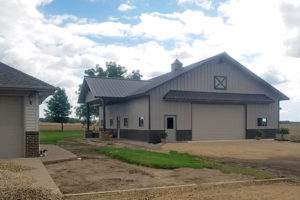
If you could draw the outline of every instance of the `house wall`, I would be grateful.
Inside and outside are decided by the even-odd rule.
[[[148,109],[149,111],[148,97],[143,97],[141,98],[135,99],[120,103],[116,104],[108,105],[106,107],[106,128],[109,129],[116,129],[117,127],[117,118],[119,115],[120,119],[120,128],[126,130],[148,130],[149,126],[149,114]],[[138,120],[140,116],[144,117],[144,126],[139,128],[138,124]],[[101,106],[100,108],[99,114],[100,122],[103,118],[103,111]],[[128,127],[124,127],[124,118],[127,117],[128,119]],[[113,119],[113,126],[110,126],[110,119]],[[102,127],[101,125],[100,123],[100,127]]]
[[[39,104],[38,93],[31,93],[33,94],[28,93],[28,94],[24,96],[24,108],[25,120],[24,118],[25,124],[25,131],[39,131]]]
[[[91,92],[92,91],[88,91],[86,95],[85,101],[86,103],[96,100],[96,98],[94,98],[94,97]]]
[[[151,98],[151,130],[164,130],[164,122],[163,118],[165,114],[170,114],[177,115],[177,130],[191,130],[191,103],[175,102],[169,102],[162,100],[165,94],[170,90],[180,90],[193,91],[212,92],[239,93],[265,94],[271,98],[274,99],[275,103],[262,105],[247,105],[247,129],[257,129],[256,122],[256,118],[264,116],[268,118],[268,127],[258,127],[264,129],[274,129],[278,127],[278,99],[273,93],[247,75],[238,68],[240,67],[226,61],[221,62],[221,63],[216,60],[208,63],[203,66],[190,71],[160,86],[149,91]],[[227,90],[218,90],[214,89],[214,76],[227,76]]]

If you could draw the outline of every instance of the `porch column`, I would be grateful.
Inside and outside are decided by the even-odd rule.
[[[106,108],[105,101],[102,97],[101,99],[102,106],[103,112],[102,111],[103,125],[103,131],[106,131]]]
[[[90,106],[88,102],[87,105],[87,117],[86,115],[87,121],[87,129],[89,132],[90,128]]]

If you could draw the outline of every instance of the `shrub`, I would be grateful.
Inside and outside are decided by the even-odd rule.
[[[263,133],[261,130],[257,130],[256,133],[257,138],[258,137],[262,137]]]
[[[165,131],[161,133],[161,137],[162,139],[166,139],[166,138],[168,135]]]
[[[283,135],[291,133],[290,132],[288,128],[278,128],[276,132],[278,133],[276,134],[282,134]]]

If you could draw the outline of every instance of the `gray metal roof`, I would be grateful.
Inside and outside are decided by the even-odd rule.
[[[122,98],[129,97],[129,98],[146,94],[149,91],[183,74],[199,67],[203,67],[205,63],[209,62],[216,59],[226,59],[239,67],[236,68],[246,73],[255,80],[278,95],[281,100],[288,100],[289,98],[282,93],[271,85],[249,70],[241,64],[225,53],[222,53],[206,59],[187,66],[179,70],[173,71],[153,78],[147,81],[142,81],[123,79],[119,79],[95,77],[84,77],[83,90],[79,96],[78,103],[84,103],[84,99],[87,92],[86,90],[88,86],[95,97],[115,97]]]
[[[265,104],[272,103],[275,101],[274,100],[263,94],[250,94],[232,93],[210,92],[204,92],[186,91],[170,90],[164,97],[163,99],[169,101],[184,101],[188,102],[209,103],[220,103],[241,104]]]
[[[138,80],[118,79],[107,78],[95,77],[87,77],[89,76],[85,77],[85,80],[92,93],[95,97],[125,97],[130,96],[133,92],[149,83],[149,81]]]
[[[22,72],[5,64],[1,62],[0,63],[0,89],[31,89],[41,91],[48,91],[46,90],[54,91],[55,89],[56,88],[42,81]]]

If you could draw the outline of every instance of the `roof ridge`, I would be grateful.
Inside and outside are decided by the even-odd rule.
[[[113,77],[109,77],[95,76],[84,76],[84,78],[95,78],[102,79],[115,80],[119,80],[134,81],[139,81],[148,82],[151,80],[144,80],[130,79],[125,78]]]

